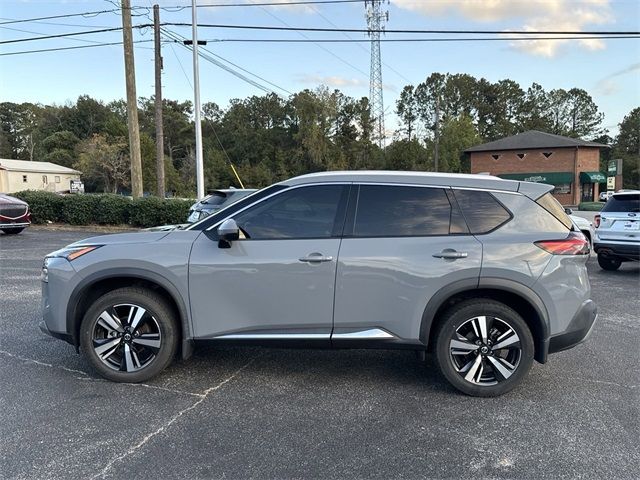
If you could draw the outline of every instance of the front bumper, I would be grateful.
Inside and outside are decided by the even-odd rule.
[[[29,226],[31,222],[11,222],[6,220],[0,219],[0,229],[9,228],[24,228]]]
[[[53,332],[48,329],[46,325],[45,321],[41,321],[38,326],[41,332],[52,337],[66,341],[67,343],[74,344],[73,339],[71,335],[65,333]]]
[[[614,243],[606,243],[600,242],[594,243],[594,251],[599,254],[609,257],[614,257],[623,259],[640,260],[640,241],[626,244]]]
[[[597,305],[591,300],[586,300],[572,319],[565,332],[554,336],[549,339],[549,344],[548,353],[553,353],[569,349],[585,341],[591,334],[597,318]]]

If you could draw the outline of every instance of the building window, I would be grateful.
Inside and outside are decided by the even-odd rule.
[[[553,153],[554,152],[543,152],[543,154],[545,158],[549,158]]]
[[[500,154],[495,154],[491,155],[494,160],[498,160],[501,156]]]
[[[570,194],[571,192],[571,184],[569,183],[563,183],[565,184],[560,184],[556,185],[553,191],[554,194]]]
[[[27,181],[27,175],[23,175],[22,178],[23,183],[26,183]]]
[[[61,182],[60,177],[61,176],[55,176],[55,183],[59,183]]]
[[[527,153],[519,153],[517,154],[518,158],[523,159],[525,158],[526,154]]]
[[[48,179],[46,175],[43,175],[42,177],[42,181],[44,185],[48,184]]]

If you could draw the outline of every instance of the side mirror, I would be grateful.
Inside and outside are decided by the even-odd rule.
[[[569,215],[573,214],[573,210],[570,208],[565,208],[564,210],[567,215]]]
[[[239,228],[236,223],[234,219],[227,219],[218,227],[217,231],[219,240],[218,244],[219,248],[230,248],[231,242],[239,239]]]

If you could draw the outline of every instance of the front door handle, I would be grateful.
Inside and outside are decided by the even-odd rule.
[[[303,262],[314,263],[328,262],[333,261],[333,257],[331,256],[324,256],[323,254],[316,252],[309,254],[308,256],[299,258],[299,261]]]
[[[467,252],[458,252],[454,250],[450,249],[446,249],[442,251],[439,253],[431,255],[436,258],[451,259],[465,258],[469,256]]]

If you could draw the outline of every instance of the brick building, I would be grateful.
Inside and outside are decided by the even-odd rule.
[[[600,149],[609,147],[603,144],[531,130],[495,141],[469,148],[464,152],[470,155],[471,173],[487,173],[501,178],[553,184],[555,188],[552,194],[564,205],[576,205],[584,201],[598,201],[599,190],[606,188],[606,174],[600,172]]]

